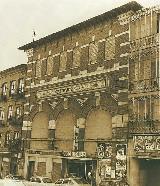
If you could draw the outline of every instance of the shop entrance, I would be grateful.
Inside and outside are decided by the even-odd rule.
[[[28,181],[33,175],[34,177],[34,175],[35,161],[29,161],[27,173],[28,173],[27,177]]]
[[[160,160],[140,160],[140,185],[143,186],[159,186],[160,184]]]
[[[92,178],[93,180],[92,181],[95,182],[95,179],[96,169],[97,165],[96,161],[92,160],[86,160],[88,161],[80,160],[69,160],[68,163],[68,172],[69,176],[73,176],[72,175],[80,177],[86,179],[89,183],[91,182],[91,177],[89,177],[89,172],[92,172],[93,177]]]

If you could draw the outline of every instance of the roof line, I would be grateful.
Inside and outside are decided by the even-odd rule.
[[[19,65],[5,69],[5,70],[0,71],[0,75],[4,74],[9,72],[10,73],[13,71],[18,70],[22,70],[20,69],[25,70],[27,69],[27,64],[21,64]]]
[[[27,50],[33,48],[34,48],[38,45],[46,43],[52,41],[69,33],[74,33],[72,32],[78,31],[86,26],[89,26],[96,23],[100,21],[101,22],[105,20],[108,20],[112,18],[112,19],[122,13],[124,13],[130,10],[136,11],[142,9],[142,6],[138,3],[136,1],[132,1],[128,3],[116,8],[104,13],[97,16],[91,18],[87,20],[71,26],[55,33],[53,33],[40,39],[24,45],[18,48],[20,50]]]

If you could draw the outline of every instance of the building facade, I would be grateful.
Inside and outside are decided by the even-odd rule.
[[[130,44],[129,46],[130,32],[129,17],[142,7],[135,2],[132,2],[101,15],[46,37],[23,46],[19,48],[27,53],[28,58],[27,67],[26,92],[26,100],[22,132],[25,139],[24,146],[24,176],[29,179],[33,174],[42,175],[46,175],[55,180],[60,177],[73,174],[83,177],[89,181],[88,172],[92,171],[93,178],[93,182],[98,184],[102,181],[117,180],[117,181],[127,177],[127,153],[128,99],[128,79]]]
[[[26,74],[27,65],[23,64],[18,66],[17,66],[0,72],[0,84],[1,90],[0,97],[0,167],[1,177],[5,177],[7,175],[11,173],[14,174],[22,174],[23,168],[20,164],[20,160],[22,156],[21,151],[21,132],[23,121],[23,106],[25,101],[24,92],[24,82]]]
[[[127,180],[131,186],[145,186],[153,185],[153,179],[158,184],[160,180],[157,173],[160,169],[159,154],[159,119],[160,115],[159,86],[159,7],[154,7],[149,9],[145,9],[135,2],[131,2],[120,7],[51,35],[18,48],[25,51],[28,57],[27,67],[26,90],[26,102],[24,106],[24,117],[22,130],[24,155],[22,159],[24,166],[24,177],[29,178],[33,175],[46,175],[50,177],[55,181],[58,178],[74,174],[78,176],[83,177],[89,181],[88,172],[92,172],[93,184],[98,184],[102,181],[107,182],[111,180],[116,181],[122,180]]]
[[[131,50],[129,60],[129,124],[128,122],[129,130],[129,139],[128,148],[129,164],[132,169],[130,169],[130,182],[134,185],[146,186],[153,185],[157,186],[160,180],[158,172],[160,171],[159,138],[160,140],[160,99],[159,95],[160,79],[160,66],[159,59],[160,55],[159,48],[159,31],[160,27],[159,25],[160,21],[159,16],[160,11],[159,7],[154,7],[149,9],[143,9],[137,12],[130,20],[130,44]]]

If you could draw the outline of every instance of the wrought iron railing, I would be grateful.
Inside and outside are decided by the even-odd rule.
[[[160,133],[160,128],[157,124],[157,121],[154,120],[150,118],[146,119],[139,118],[138,120],[138,118],[134,120],[130,120],[128,124],[128,130],[129,134],[149,134]]]
[[[154,78],[152,79],[147,79],[136,81],[130,81],[129,84],[129,91],[132,92],[143,92],[156,91],[160,90],[160,78]]]
[[[157,46],[159,43],[159,34],[153,34],[155,35],[150,35],[145,37],[134,40],[130,42],[131,50],[134,51],[141,49],[149,48],[150,47]]]

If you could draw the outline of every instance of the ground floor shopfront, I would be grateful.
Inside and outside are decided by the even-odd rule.
[[[160,178],[159,174],[160,170],[160,136],[156,135],[146,135],[142,134],[144,135],[138,135],[129,140],[128,161],[128,172],[129,182],[131,186],[156,186],[160,185]]]
[[[116,181],[118,182],[127,177],[127,145],[125,141],[121,142],[117,141],[109,141],[107,142],[101,142],[97,143],[97,149],[94,157],[88,156],[86,152],[82,151],[76,151],[78,152],[70,151],[55,152],[53,151],[36,151],[30,150],[25,153],[25,158],[24,175],[28,180],[32,176],[38,175],[43,176],[45,175],[49,177],[54,181],[62,177],[75,176],[81,177],[85,179],[89,182],[92,182],[92,185],[98,185],[102,182]]]
[[[6,176],[9,174],[16,175],[21,175],[22,177],[23,173],[23,162],[21,158],[21,153],[17,153],[5,152],[1,152],[0,155],[0,177],[4,178]]]
[[[82,177],[89,181],[90,181],[90,177],[89,179],[88,174],[92,170],[96,170],[97,168],[97,160],[90,158],[88,158],[84,157],[85,153],[84,152],[80,152],[77,154],[83,154],[82,157],[71,156],[67,156],[62,154],[60,155],[56,155],[52,152],[42,152],[38,151],[40,152],[25,153],[25,158],[24,175],[28,180],[30,177],[38,175],[39,176],[43,176],[45,175],[49,177],[54,181],[58,179],[63,177],[74,176]]]

